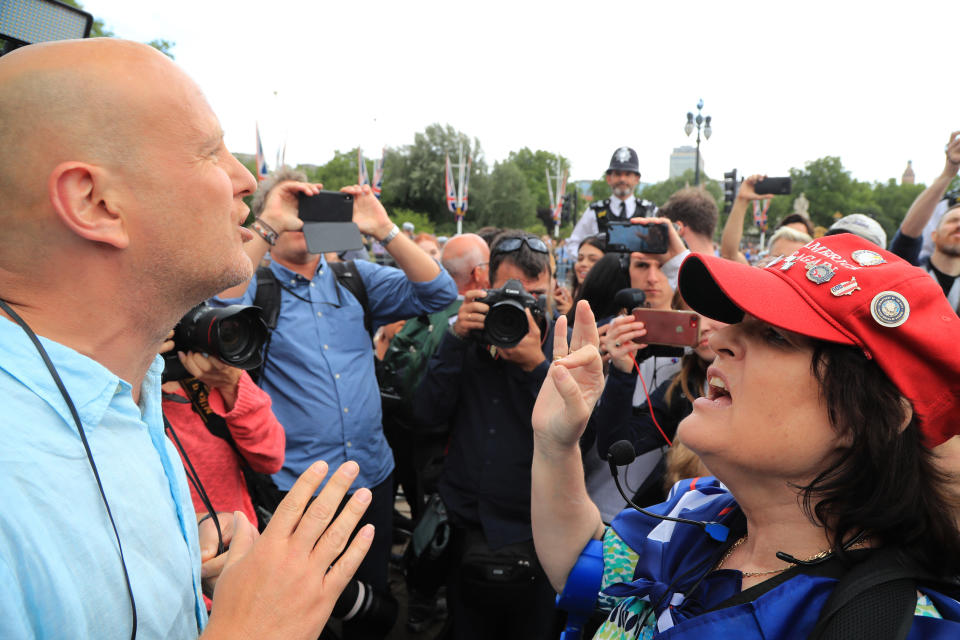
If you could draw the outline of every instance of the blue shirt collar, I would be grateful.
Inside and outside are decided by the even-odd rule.
[[[39,340],[56,366],[57,371],[76,408],[85,428],[92,428],[99,424],[114,395],[131,393],[133,387],[99,363],[62,344],[41,336]],[[0,367],[50,405],[67,424],[74,426],[74,421],[67,404],[34,344],[22,328],[6,318],[1,318],[0,325]],[[158,355],[150,367],[141,394],[141,412],[151,403],[150,392],[158,393],[159,377],[163,367],[163,358]]]

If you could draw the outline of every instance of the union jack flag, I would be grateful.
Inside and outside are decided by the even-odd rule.
[[[369,185],[370,183],[368,175],[366,163],[362,154],[362,150],[358,147],[357,155],[358,159],[358,184],[363,185]]]
[[[375,196],[379,199],[381,197],[384,169],[385,147],[382,152],[382,157],[374,161],[374,167],[372,189]]]
[[[761,200],[754,200],[753,205],[754,221],[756,225],[761,228],[761,230],[765,231],[767,227],[767,213],[771,203],[770,199],[764,201],[761,207]]]
[[[567,172],[565,169],[562,179],[556,205],[555,205],[553,213],[553,220],[558,223],[560,223],[567,180]]]
[[[472,159],[468,157],[467,163],[464,176],[462,178],[462,188],[460,196],[460,212],[461,216],[466,213],[468,206],[468,186],[472,161]]]
[[[448,210],[452,213],[457,213],[457,197],[456,186],[453,180],[452,169],[448,153],[446,157],[445,180],[445,185],[446,199]]]
[[[256,172],[258,181],[264,181],[268,176],[268,170],[262,146],[261,139],[259,132],[258,122],[256,125]]]

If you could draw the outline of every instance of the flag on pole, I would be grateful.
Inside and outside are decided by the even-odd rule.
[[[357,155],[358,159],[358,184],[363,185],[370,185],[366,164],[362,155],[362,150],[358,147]]]
[[[264,181],[268,176],[268,171],[259,132],[258,122],[256,124],[256,172],[258,181]]]
[[[381,158],[374,160],[374,167],[372,189],[374,194],[378,199],[381,198],[384,169],[385,147],[382,152]]]
[[[457,209],[457,198],[456,187],[453,178],[449,155],[448,153],[446,157],[445,182],[446,201],[448,210],[452,213],[456,213]]]
[[[763,202],[762,207],[760,200],[753,200],[754,219],[755,225],[761,228],[761,230],[766,231],[767,223],[767,214],[771,201],[768,199]]]
[[[560,223],[567,180],[567,170],[564,170],[557,197],[557,201],[553,213],[553,220],[559,224]]]
[[[472,159],[468,156],[464,177],[462,179],[462,191],[460,194],[460,210],[461,216],[466,213],[468,206],[468,186],[472,161]],[[460,171],[463,171],[462,166]]]

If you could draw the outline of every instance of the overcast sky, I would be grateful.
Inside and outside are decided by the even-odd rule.
[[[559,152],[571,160],[574,180],[601,176],[614,149],[625,144],[638,150],[643,182],[665,180],[672,148],[694,142],[682,132],[686,115],[702,97],[705,115],[713,116],[713,137],[701,145],[708,174],[718,179],[729,169],[778,175],[824,155],[837,155],[858,180],[898,179],[911,159],[919,181],[928,182],[942,170],[944,145],[951,130],[960,129],[960,1],[707,2],[540,2],[487,0],[482,2],[365,2],[84,0],[84,6],[119,36],[144,41],[159,38],[175,41],[175,59],[200,84],[221,120],[232,152],[255,151],[254,123],[258,120],[271,169],[276,148],[287,139],[287,164],[327,162],[334,152],[361,145],[370,158],[383,146],[402,146],[431,123],[449,124],[480,141],[489,165],[521,147]]]

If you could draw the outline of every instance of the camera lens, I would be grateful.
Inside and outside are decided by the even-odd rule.
[[[484,324],[484,330],[487,341],[492,345],[505,348],[513,347],[521,341],[528,331],[529,327],[527,318],[522,304],[514,300],[505,300],[493,305],[488,312]]]
[[[245,338],[249,336],[249,332],[243,330],[240,322],[235,318],[230,318],[220,322],[219,329],[219,343],[222,355],[228,358],[233,357],[243,352],[246,342]]]
[[[177,351],[192,351],[206,353],[219,358],[229,365],[244,369],[252,369],[263,363],[261,349],[267,337],[267,329],[260,317],[260,308],[243,305],[233,305],[222,308],[201,304],[189,311],[176,327],[174,337],[175,347],[171,354],[165,355],[166,364],[163,376],[164,381],[181,379],[189,375],[175,355]]]

